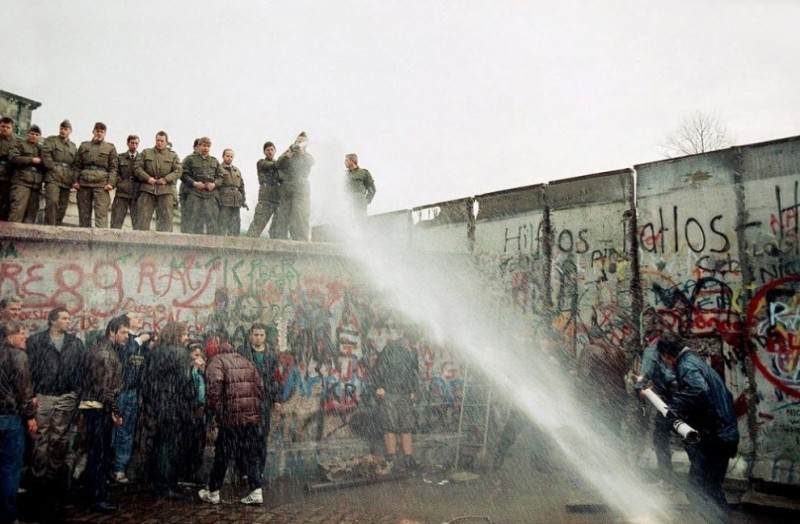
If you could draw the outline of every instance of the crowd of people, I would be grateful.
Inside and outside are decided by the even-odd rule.
[[[44,225],[62,225],[69,202],[70,192],[75,190],[80,227],[121,228],[129,215],[133,229],[149,231],[155,213],[156,231],[173,232],[173,210],[179,204],[182,233],[239,236],[241,228],[240,208],[248,208],[242,172],[233,164],[234,151],[228,147],[222,151],[222,163],[210,154],[211,140],[207,136],[194,140],[193,152],[181,161],[172,149],[167,132],[158,131],[153,147],[139,151],[140,138],[133,134],[127,136],[126,151],[118,153],[114,144],[105,141],[107,126],[100,121],[94,125],[91,139],[76,146],[71,140],[72,126],[69,120],[61,121],[58,134],[41,139],[41,129],[36,125],[29,126],[26,139],[18,139],[12,135],[14,120],[4,116],[0,120],[0,221],[36,223],[42,197],[44,201]],[[300,240],[309,240],[310,194],[309,176],[315,159],[307,152],[308,136],[302,131],[286,151],[276,158],[277,147],[269,140],[263,144],[264,159],[257,161],[258,199],[253,219],[247,231],[248,237],[259,237],[269,223],[269,238]],[[358,166],[358,156],[352,153],[345,156],[346,178],[344,182],[353,213],[357,216],[365,216],[368,205],[376,194],[375,182],[369,171]]]
[[[176,498],[179,480],[200,484],[204,452],[211,425],[216,428],[215,454],[207,487],[197,493],[204,502],[219,503],[219,490],[231,460],[246,477],[251,491],[240,500],[244,504],[263,504],[262,477],[266,462],[271,412],[281,409],[281,390],[275,348],[267,325],[256,323],[250,326],[248,339],[239,349],[222,339],[213,353],[203,354],[204,347],[190,342],[187,325],[171,321],[156,333],[143,332],[141,313],[131,312],[109,319],[104,332],[85,347],[80,338],[70,331],[70,313],[63,307],[54,308],[47,316],[48,327],[29,337],[19,315],[23,301],[15,295],[0,300],[0,523],[13,522],[18,517],[17,494],[21,484],[37,502],[33,519],[44,522],[59,520],[78,470],[90,510],[107,514],[117,511],[110,498],[109,482],[129,483],[128,471],[136,444],[149,446],[138,452],[148,460],[144,474],[156,497]],[[151,439],[136,438],[138,425],[147,426]],[[75,458],[84,451],[85,468]]]
[[[142,315],[134,311],[109,319],[103,333],[85,342],[71,330],[70,311],[58,306],[47,314],[47,327],[30,337],[20,318],[24,300],[13,294],[0,300],[0,523],[13,522],[18,515],[17,494],[21,484],[37,502],[32,517],[45,523],[58,520],[76,483],[82,487],[90,510],[109,515],[117,510],[110,497],[109,483],[128,484],[132,467],[137,481],[147,482],[156,498],[179,498],[178,481],[205,486],[196,493],[202,502],[220,504],[220,491],[231,461],[249,488],[241,504],[263,504],[262,482],[267,462],[267,446],[273,414],[282,410],[283,388],[277,350],[277,329],[262,323],[251,324],[246,341],[236,349],[223,334],[214,333],[214,344],[190,341],[187,325],[171,321],[157,332],[144,332]],[[419,331],[408,327],[379,353],[369,378],[377,407],[372,424],[383,436],[387,460],[400,470],[414,470],[412,435],[416,426],[414,411],[419,385]],[[212,438],[215,451],[208,478],[202,477],[205,448]],[[136,452],[140,460],[135,465],[130,462]]]

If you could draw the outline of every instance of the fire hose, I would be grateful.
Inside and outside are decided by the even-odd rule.
[[[678,433],[687,443],[692,444],[699,442],[700,438],[699,433],[690,426],[681,420],[675,419],[672,425],[674,431]],[[650,387],[641,391],[642,394],[664,417],[668,417],[669,409],[667,405]]]

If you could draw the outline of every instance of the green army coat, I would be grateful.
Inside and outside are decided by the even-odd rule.
[[[176,189],[176,182],[181,177],[182,167],[179,158],[175,152],[167,148],[160,150],[154,147],[146,149],[139,154],[135,162],[135,173],[139,181],[141,182],[140,191],[156,195],[161,195],[170,193],[175,195]],[[151,185],[146,182],[152,177],[157,180],[162,178],[166,180],[166,185]]]
[[[281,182],[280,172],[277,166],[277,161],[262,159],[257,162],[257,173],[259,184],[259,190],[258,201],[275,203],[279,202],[279,189]]]
[[[239,169],[232,165],[228,166],[222,164],[223,181],[219,188],[220,207],[233,207],[238,208],[243,206],[245,202],[245,187],[242,175]]]
[[[118,181],[115,195],[116,197],[132,199],[139,193],[140,182],[135,173],[135,160],[141,155],[135,152],[132,159],[130,153],[127,151],[118,155],[119,161]]]
[[[9,155],[12,148],[17,142],[19,140],[12,135],[7,138],[0,136],[0,181],[10,181],[13,170],[9,162]]]
[[[63,140],[59,135],[53,135],[45,139],[43,147],[43,162],[46,168],[45,183],[54,183],[63,188],[68,189],[74,181],[73,163],[77,152],[77,146],[69,139]]]
[[[42,146],[37,143],[32,143],[28,140],[19,140],[12,148],[9,154],[9,162],[13,166],[15,171],[12,178],[12,185],[19,185],[39,190],[43,181],[45,168],[43,164],[34,164],[31,160],[35,157],[42,157]]]
[[[193,186],[193,182],[214,183],[217,187],[223,184],[223,174],[219,163],[216,158],[210,155],[204,158],[199,154],[193,153],[183,160],[183,172],[181,178],[182,182],[187,185],[187,194],[196,196],[200,198],[217,198],[218,194],[217,189],[210,191],[198,189]]]
[[[367,202],[365,203],[370,203],[374,197],[376,190],[374,181],[369,171],[359,167],[354,168],[356,169],[348,170],[347,175],[347,190],[355,196],[359,196]]]
[[[86,141],[81,143],[74,161],[73,167],[76,172],[76,181],[83,187],[103,187],[108,184],[116,188],[118,172],[118,155],[114,145],[105,141],[100,142]]]

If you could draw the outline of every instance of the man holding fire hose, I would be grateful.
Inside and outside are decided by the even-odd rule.
[[[656,347],[663,361],[675,371],[677,384],[665,416],[672,421],[680,419],[699,432],[699,442],[683,441],[690,460],[689,485],[686,498],[700,510],[703,517],[710,522],[730,522],[730,513],[722,487],[730,459],[736,455],[739,439],[739,434],[732,396],[719,374],[683,344],[679,336],[669,331],[663,334]]]

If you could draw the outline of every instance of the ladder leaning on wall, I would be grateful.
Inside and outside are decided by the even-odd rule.
[[[489,426],[492,412],[492,384],[488,379],[472,371],[470,367],[466,368],[464,377],[459,415],[455,460],[453,470],[458,471],[465,467],[471,466],[475,469],[486,464]]]

